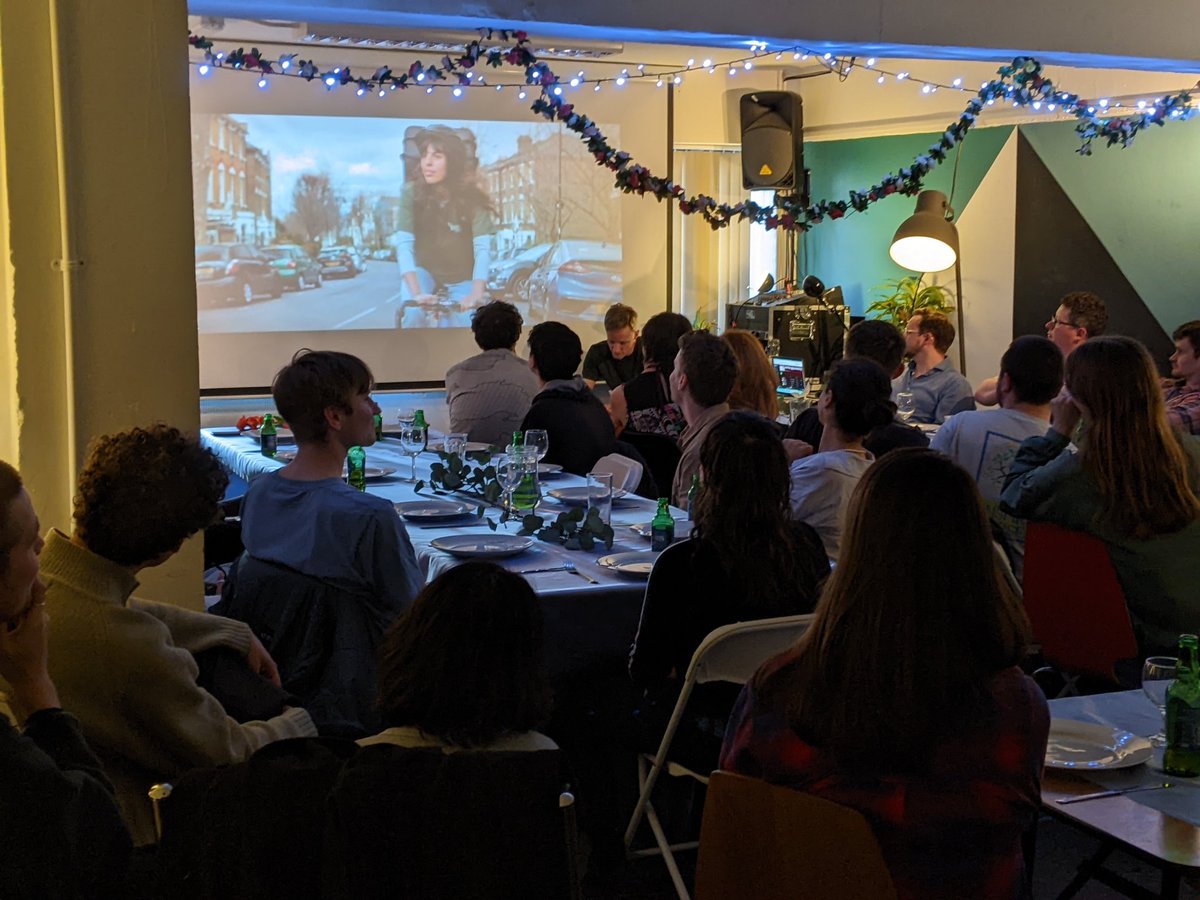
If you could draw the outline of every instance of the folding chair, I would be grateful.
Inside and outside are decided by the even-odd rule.
[[[897,896],[878,843],[866,819],[857,811],[821,798],[733,773],[718,771],[711,775],[704,812],[696,877],[696,900],[738,900],[747,896],[760,900],[792,900],[800,895],[828,900],[888,900]]]
[[[811,614],[791,616],[741,622],[717,628],[707,636],[694,653],[681,687],[680,693],[657,751],[654,755],[640,754],[637,761],[640,795],[624,836],[625,849],[633,856],[662,855],[680,899],[688,900],[689,895],[673,856],[673,851],[697,848],[697,841],[669,844],[650,798],[656,782],[665,767],[671,776],[689,776],[704,784],[709,782],[708,776],[669,761],[670,748],[695,685],[717,681],[739,684],[746,682],[766,660],[794,645],[814,619]],[[633,850],[632,843],[644,815],[656,841],[656,847]]]
[[[1139,652],[1124,595],[1105,544],[1100,539],[1046,522],[1028,522],[1026,537],[1023,589],[1025,608],[1036,640],[1047,662],[1061,671],[1068,681],[1059,696],[1078,692],[1076,683],[1082,675],[1095,676],[1119,684],[1114,665],[1120,661],[1137,657]]]
[[[611,474],[613,482],[613,491],[621,490],[631,492],[637,488],[642,476],[643,467],[641,463],[619,454],[613,453],[602,457],[596,461],[592,468],[592,473]]]

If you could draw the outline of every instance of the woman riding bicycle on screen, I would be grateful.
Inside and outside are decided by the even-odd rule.
[[[476,182],[475,136],[468,130],[438,126],[407,128],[404,141],[406,181],[401,194],[398,227],[394,240],[402,279],[403,305],[397,319],[398,327],[469,327],[471,310],[486,301],[485,290],[494,228],[492,204]]]

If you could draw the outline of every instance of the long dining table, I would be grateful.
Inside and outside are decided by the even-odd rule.
[[[601,663],[609,665],[626,654],[635,636],[645,589],[645,577],[631,577],[600,565],[597,560],[608,554],[649,550],[649,542],[629,527],[650,521],[657,507],[654,501],[629,494],[614,502],[612,513],[614,540],[611,550],[598,545],[593,551],[570,551],[559,545],[534,539],[531,547],[517,555],[493,560],[498,564],[525,577],[541,599],[546,626],[547,664],[552,675],[577,672]],[[367,467],[393,471],[367,480],[367,491],[397,503],[434,498],[429,483],[431,466],[440,459],[436,452],[428,449],[415,457],[416,480],[427,484],[419,494],[411,477],[413,458],[404,453],[397,438],[387,436],[366,449]],[[249,482],[286,464],[286,459],[263,457],[258,441],[251,433],[220,427],[201,429],[201,443],[214,453],[229,471]],[[477,515],[448,523],[405,523],[421,570],[427,581],[461,561],[434,546],[436,538],[467,534],[490,535],[493,529]],[[586,479],[566,472],[542,479],[543,501],[536,512],[548,521],[567,508],[546,496],[551,489],[583,486]],[[473,508],[481,503],[477,498],[445,493],[436,498],[462,501]],[[685,512],[675,509],[677,539],[686,535]],[[500,533],[516,534],[519,523],[512,521],[496,526]],[[284,457],[296,447],[285,438],[279,442],[279,454]],[[485,506],[484,516],[496,523],[501,511]],[[576,571],[564,568],[569,563]]]

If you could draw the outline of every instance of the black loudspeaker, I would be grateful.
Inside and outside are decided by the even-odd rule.
[[[740,110],[743,186],[747,189],[801,190],[803,186],[803,124],[802,101],[800,95],[789,91],[761,91],[741,95]]]

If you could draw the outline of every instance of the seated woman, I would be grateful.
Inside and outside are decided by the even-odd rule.
[[[554,741],[533,729],[550,715],[550,695],[543,655],[543,625],[540,603],[526,580],[489,562],[468,562],[450,569],[424,588],[411,606],[389,630],[380,649],[379,696],[382,719],[388,727],[377,735],[359,740],[360,745],[387,743],[407,747],[437,747],[448,753],[460,750],[529,751],[556,749]]]
[[[835,561],[839,558],[843,524],[849,499],[858,482],[875,458],[863,445],[864,438],[873,430],[891,422],[895,414],[895,405],[891,400],[891,384],[884,370],[874,360],[856,358],[839,360],[833,367],[817,405],[818,414],[823,430],[817,453],[793,461],[790,469],[791,485],[790,498],[793,517],[812,525],[820,536],[830,559]]]
[[[929,450],[901,449],[889,453],[865,474],[850,503],[842,561],[829,579],[812,625],[796,647],[767,662],[746,686],[735,707],[721,754],[721,768],[811,793],[862,812],[876,833],[900,898],[1012,898],[1026,895],[1021,836],[1035,821],[1040,805],[1040,781],[1049,723],[1048,707],[1038,687],[1016,667],[1025,653],[1029,630],[1019,600],[1000,574],[982,501],[970,475],[946,458]],[[931,534],[937,534],[937,565],[929,565]]]
[[[821,541],[811,526],[788,519],[788,466],[780,438],[772,423],[753,412],[739,411],[728,414],[712,428],[701,449],[702,489],[694,507],[695,527],[690,539],[672,545],[657,558],[648,582],[639,625],[628,668],[635,683],[649,691],[641,713],[644,743],[653,743],[666,724],[694,651],[712,629],[734,622],[811,612],[829,567]],[[693,720],[708,718],[708,749],[696,749],[711,770],[727,713],[737,692],[728,685],[706,685],[698,687],[689,705]]]
[[[686,425],[680,407],[672,400],[669,380],[680,337],[691,332],[691,325],[687,318],[677,313],[663,312],[653,316],[645,323],[641,337],[644,359],[643,371],[628,382],[613,389],[610,398],[610,412],[618,437],[624,429],[643,433],[658,434],[677,438]]]
[[[731,409],[748,409],[756,412],[774,422],[779,414],[776,390],[779,386],[779,377],[758,338],[746,330],[728,330],[721,336],[732,348],[738,363],[738,375],[727,401]]]
[[[1106,543],[1125,596],[1143,656],[1177,646],[1179,633],[1195,631],[1200,620],[1200,596],[1196,589],[1196,561],[1200,554],[1200,438],[1180,433],[1168,421],[1154,364],[1145,347],[1130,337],[1108,336],[1091,339],[1075,349],[1066,360],[1066,389],[1052,403],[1052,427],[1045,435],[1028,438],[1021,446],[1008,472],[1000,508],[1024,518],[1049,522],[1097,536]],[[1065,452],[1081,420],[1083,424],[1078,453]]]
[[[21,734],[0,714],[0,831],[5,847],[5,862],[0,868],[0,897],[122,897],[123,883],[130,852],[130,838],[100,763],[85,742],[76,719],[61,709],[58,694],[47,668],[45,589],[38,578],[42,542],[38,519],[17,471],[0,461],[0,676],[8,683],[7,701],[24,726]]]

